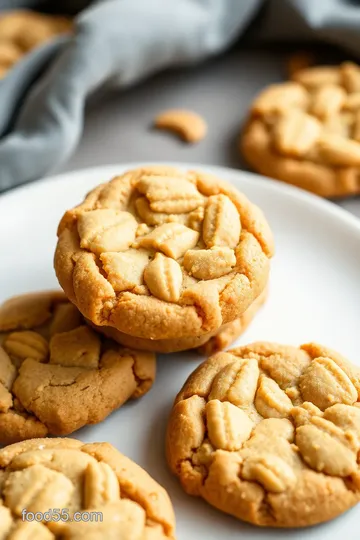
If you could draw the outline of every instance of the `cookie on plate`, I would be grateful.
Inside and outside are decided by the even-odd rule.
[[[216,331],[223,325],[240,317],[264,289],[267,283],[273,247],[271,232],[262,212],[232,186],[212,176],[195,172],[183,172],[172,167],[149,166],[130,171],[93,190],[81,205],[65,213],[58,228],[58,242],[55,255],[55,268],[58,279],[67,296],[92,323],[101,326],[109,326],[131,336],[148,339],[177,339],[185,337],[196,337]]]
[[[165,540],[174,538],[175,519],[171,502],[165,490],[140,467],[107,443],[84,444],[76,439],[34,439],[9,446],[0,451],[0,538],[35,538],[39,540],[72,539],[85,539],[120,538],[124,540]],[[41,523],[41,513],[44,518]]]
[[[7,444],[35,437],[42,437],[48,434],[59,435],[69,434],[86,425],[100,422],[129,399],[142,396],[150,389],[155,377],[156,360],[154,354],[121,348],[117,343],[98,334],[86,325],[79,311],[67,299],[63,293],[50,291],[41,293],[33,293],[12,298],[0,306],[0,371],[0,444]]]
[[[210,355],[227,348],[229,346],[244,333],[267,298],[267,288],[261,294],[239,318],[224,325],[213,333],[203,335],[196,337],[186,337],[177,339],[155,340],[134,337],[124,333],[120,332],[114,328],[105,326],[96,326],[88,321],[90,325],[95,327],[96,330],[113,339],[124,346],[134,348],[140,350],[152,351],[160,353],[170,353],[195,349],[201,354]]]
[[[360,193],[360,67],[347,61],[339,66],[323,66],[307,68],[295,71],[291,81],[270,86],[260,93],[252,104],[250,114],[240,141],[240,148],[246,160],[257,171],[265,175],[284,181],[325,197],[343,197]]]
[[[168,425],[167,436],[167,459],[172,471],[178,476],[184,489],[189,494],[202,497],[213,506],[238,518],[260,526],[283,527],[302,527],[330,520],[356,504],[360,499],[360,470],[358,460],[360,445],[360,369],[352,365],[336,352],[314,343],[303,345],[299,348],[271,343],[259,342],[214,355],[204,362],[188,379],[176,399]]]

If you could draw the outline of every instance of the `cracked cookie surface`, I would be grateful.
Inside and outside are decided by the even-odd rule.
[[[262,212],[232,186],[212,176],[196,172],[185,172],[167,166],[148,166],[128,172],[94,189],[81,205],[65,213],[58,228],[58,241],[55,257],[55,269],[60,283],[68,297],[91,322],[99,326],[109,326],[131,336],[156,340],[200,336],[217,330],[223,325],[240,317],[264,289],[268,279],[269,260],[273,253],[272,235]]]
[[[63,539],[82,540],[112,539],[119,538],[123,540],[165,540],[174,538],[175,519],[171,502],[165,490],[140,467],[107,443],[84,444],[74,439],[34,439],[9,446],[0,451],[0,537],[5,540],[14,538],[32,538],[47,540]],[[70,521],[29,522],[22,520],[22,510],[35,513],[39,512],[43,514],[54,508],[67,509],[70,519],[77,512],[100,512],[102,519],[84,520],[80,522]]]
[[[251,107],[250,115],[240,141],[240,148],[247,161],[258,172],[300,187],[325,197],[342,197],[360,193],[360,66],[346,61],[339,66],[322,66],[305,68],[295,71],[290,82],[272,85],[261,92],[256,98]]]
[[[195,349],[201,354],[209,356],[228,347],[238,338],[243,334],[256,316],[259,310],[266,300],[268,292],[266,288],[260,295],[239,318],[220,327],[216,332],[196,337],[188,337],[175,339],[159,340],[153,340],[142,338],[137,338],[118,331],[115,328],[103,326],[95,326],[96,330],[113,339],[124,346],[134,348],[140,350],[152,351],[160,353],[170,353]],[[94,325],[88,321],[91,326]]]
[[[69,434],[86,425],[100,422],[129,399],[140,397],[150,389],[155,378],[156,360],[154,354],[123,348],[113,341],[98,334],[87,326],[77,308],[69,302],[62,292],[49,291],[41,293],[33,293],[12,298],[0,307],[0,444],[7,444],[35,437],[42,437],[48,434],[59,435]]]
[[[214,355],[202,364],[188,379],[175,400],[167,430],[167,459],[171,469],[179,478],[184,489],[189,494],[202,497],[215,507],[240,519],[262,526],[285,527],[300,527],[327,521],[346,511],[360,500],[360,471],[358,458],[360,447],[360,369],[351,364],[335,351],[314,343],[303,345],[299,348],[263,342],[259,342]]]

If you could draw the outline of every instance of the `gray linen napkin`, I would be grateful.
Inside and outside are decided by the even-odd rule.
[[[91,93],[100,88],[128,86],[166,67],[194,64],[219,53],[231,45],[245,30],[256,13],[262,8],[263,14],[252,34],[253,38],[261,41],[317,38],[329,43],[340,44],[353,53],[360,53],[360,2],[343,0],[105,0],[93,2],[76,17],[76,31],[72,37],[61,37],[32,52],[16,65],[0,83],[0,192],[41,177],[66,160],[77,145],[82,132],[85,100]],[[0,10],[18,7],[51,8],[56,12],[63,8],[83,8],[87,1],[39,2],[32,0],[0,0]]]

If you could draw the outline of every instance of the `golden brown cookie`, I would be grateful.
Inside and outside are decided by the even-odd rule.
[[[174,538],[175,519],[171,502],[166,491],[140,467],[107,443],[84,444],[76,439],[34,439],[9,446],[0,451],[0,539],[19,539],[53,540],[57,539],[80,540],[118,539],[127,540],[165,540]],[[34,514],[45,519],[38,523],[34,520]],[[58,516],[53,510],[58,508]]]
[[[97,325],[113,327],[126,334],[147,339],[174,339],[198,336],[215,332],[223,325],[240,317],[265,288],[269,272],[269,260],[273,253],[272,235],[262,212],[232,186],[210,175],[194,172],[183,172],[172,167],[160,166],[149,166],[128,172],[93,190],[81,205],[65,213],[58,230],[59,237],[55,257],[55,270],[60,283],[68,297],[91,322]]]
[[[267,289],[256,299],[241,317],[224,325],[214,333],[207,334],[196,337],[188,337],[176,339],[160,340],[153,340],[142,338],[137,338],[120,332],[114,328],[103,326],[96,326],[89,322],[96,330],[113,339],[124,346],[142,350],[151,351],[161,353],[170,353],[188,350],[195,349],[201,354],[208,356],[224,349],[231,345],[234,341],[242,335],[251,323],[260,308],[266,300],[267,296]]]
[[[258,172],[300,187],[325,197],[342,197],[360,193],[360,67],[347,61],[339,66],[321,66],[296,70],[290,82],[272,85],[260,93],[252,104],[250,115],[240,141],[241,151],[248,162]]]
[[[168,425],[167,438],[167,459],[172,471],[178,476],[184,489],[189,494],[202,497],[213,506],[238,518],[260,526],[285,527],[301,527],[327,521],[346,511],[360,500],[360,473],[359,464],[360,436],[360,369],[352,365],[336,352],[314,343],[303,345],[299,348],[271,343],[259,342],[214,355],[202,364],[188,379],[176,399]]]
[[[10,299],[0,307],[0,364],[0,444],[7,444],[35,437],[42,437],[48,434],[59,435],[69,434],[86,425],[100,422],[129,399],[140,397],[150,389],[155,377],[156,360],[154,354],[121,348],[118,344],[98,334],[87,326],[77,308],[68,301],[63,293],[51,291],[24,295]]]
[[[72,30],[73,24],[71,20],[65,17],[44,14],[26,10],[17,10],[3,13],[0,16],[0,78],[5,75],[10,68],[26,54],[34,48],[44,43],[55,36]]]

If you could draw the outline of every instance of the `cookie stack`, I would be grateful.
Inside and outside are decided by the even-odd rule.
[[[345,62],[338,66],[316,66],[295,70],[290,81],[272,85],[262,91],[253,102],[247,122],[240,139],[240,149],[247,162],[257,171],[263,174],[297,186],[324,197],[345,197],[360,194],[360,177],[359,173],[360,159],[360,66],[350,62]]]
[[[0,538],[102,538],[118,537],[142,540],[174,538],[174,515],[168,494],[141,469],[106,443],[86,445],[71,439],[44,439],[48,435],[67,435],[86,425],[100,422],[129,399],[142,397],[151,387],[156,374],[154,350],[169,352],[197,348],[210,352],[223,348],[240,335],[265,299],[273,246],[271,232],[261,211],[230,185],[208,175],[157,166],[130,171],[93,190],[80,206],[66,212],[59,225],[55,262],[56,273],[65,293],[54,291],[29,294],[7,300],[0,309],[0,444],[11,444],[0,452]],[[101,514],[101,520],[88,520],[95,511]],[[52,509],[59,509],[60,516],[50,514]]]
[[[55,256],[55,269],[60,284],[71,301],[97,330],[126,346],[161,352],[173,352],[206,345],[207,352],[226,346],[238,336],[250,321],[264,300],[273,248],[271,231],[261,211],[230,185],[212,176],[193,171],[183,172],[172,167],[154,166],[128,172],[93,190],[79,206],[66,212],[59,225],[57,246]]]
[[[0,309],[0,444],[9,444],[36,437],[70,434],[86,425],[100,422],[129,399],[141,397],[150,389],[155,378],[156,362],[154,351],[167,352],[198,348],[209,353],[222,349],[240,335],[265,299],[269,270],[269,261],[273,251],[271,232],[261,211],[232,187],[216,178],[194,172],[183,172],[174,168],[157,166],[130,171],[93,190],[81,205],[66,212],[59,225],[59,237],[55,255],[55,270],[65,293],[54,291],[33,293],[7,300]]]

